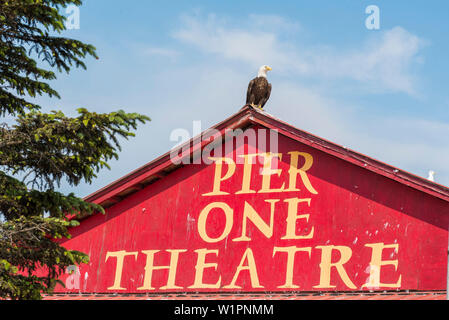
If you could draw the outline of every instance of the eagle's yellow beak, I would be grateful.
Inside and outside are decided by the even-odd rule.
[[[267,71],[271,71],[273,69],[271,67],[267,66],[266,69]]]

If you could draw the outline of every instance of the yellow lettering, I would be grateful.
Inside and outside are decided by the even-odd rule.
[[[320,284],[313,288],[335,288],[336,286],[330,284],[331,274],[331,268],[335,267],[339,274],[345,285],[352,289],[356,289],[356,286],[352,282],[348,276],[343,266],[344,264],[348,262],[352,255],[352,251],[349,247],[343,246],[335,246],[332,245],[328,246],[318,246],[315,248],[321,249],[322,253],[320,267],[321,271],[320,276]],[[337,262],[331,263],[332,255],[332,251],[337,249],[340,253],[340,260]]]
[[[397,272],[398,264],[398,260],[382,260],[382,255],[383,249],[392,248],[398,252],[399,244],[386,245],[383,243],[375,243],[373,244],[367,244],[364,246],[372,248],[372,255],[370,265],[370,274],[368,282],[362,286],[362,288],[366,287],[373,288],[387,287],[388,288],[399,288],[401,285],[401,275],[399,275],[399,279],[395,284],[389,283],[380,283],[380,277],[381,267],[387,265],[393,265]]]
[[[138,252],[127,252],[123,250],[121,251],[111,252],[107,252],[105,260],[105,262],[107,261],[109,257],[114,257],[117,259],[115,275],[114,282],[113,286],[106,288],[109,290],[126,290],[126,288],[121,287],[121,281],[123,268],[124,260],[125,257],[130,255],[134,255],[136,260],[137,258]]]
[[[242,258],[238,267],[237,268],[233,278],[230,284],[226,286],[224,286],[224,288],[231,289],[241,288],[242,287],[236,285],[236,282],[241,271],[246,270],[248,270],[250,274],[251,284],[253,288],[262,288],[264,287],[260,285],[258,277],[257,270],[252,250],[249,248],[247,248]],[[246,260],[248,264],[244,265],[244,263]]]
[[[297,174],[299,173],[303,183],[307,190],[313,194],[318,194],[311,184],[306,172],[312,167],[313,163],[313,158],[310,154],[296,151],[288,152],[291,156],[290,162],[289,177],[289,187],[284,191],[300,191],[300,189],[296,188]],[[305,161],[304,165],[298,170],[298,157],[300,156],[304,157]]]
[[[254,209],[254,208],[245,201],[244,213],[243,217],[242,228],[242,235],[239,237],[232,240],[233,241],[250,241],[251,239],[246,235],[247,223],[248,218],[267,238],[271,238],[273,234],[275,203],[281,200],[264,200],[271,204],[270,225],[266,224],[264,220],[260,216]]]
[[[178,250],[165,250],[171,254],[169,266],[154,266],[154,254],[161,250],[144,250],[142,251],[147,257],[145,268],[144,282],[142,286],[136,289],[139,290],[153,290],[156,289],[152,287],[152,278],[153,270],[161,270],[165,269],[169,270],[168,280],[166,286],[161,287],[160,290],[175,289],[181,289],[183,288],[175,285],[176,273],[177,266],[179,255],[179,253],[188,251],[183,249]]]
[[[295,246],[291,246],[289,247],[274,247],[273,253],[273,257],[278,252],[286,252],[287,254],[286,278],[285,284],[281,286],[278,286],[278,288],[283,288],[287,289],[292,288],[299,288],[299,286],[293,284],[293,276],[295,256],[295,253],[301,251],[310,253],[309,254],[309,260],[311,256],[311,247],[299,248]]]
[[[204,269],[208,268],[212,268],[217,269],[217,263],[205,263],[206,255],[212,253],[218,256],[218,249],[213,250],[209,250],[204,248],[205,249],[198,249],[194,251],[197,253],[197,262],[195,268],[196,270],[194,284],[188,288],[190,289],[197,288],[209,288],[216,289],[220,288],[221,276],[220,276],[216,284],[207,284],[203,283],[203,277]]]
[[[203,196],[224,195],[228,194],[230,193],[226,192],[220,190],[221,182],[226,180],[228,179],[234,174],[236,166],[235,162],[230,158],[225,158],[227,157],[222,158],[210,157],[208,158],[214,161],[215,161],[215,170],[213,187],[213,191],[208,193],[203,194]],[[228,165],[228,169],[225,175],[223,177],[222,174],[222,167],[224,161]]]
[[[252,164],[252,159],[258,155],[259,154],[249,154],[247,155],[243,155],[239,156],[245,159],[244,163],[243,174],[242,184],[242,188],[241,190],[236,192],[236,194],[243,194],[256,193],[256,191],[250,189],[251,178],[252,168],[253,162]]]
[[[268,152],[268,153],[261,154],[264,158],[264,165],[262,171],[262,187],[259,191],[259,193],[282,192],[284,189],[284,182],[281,187],[277,189],[271,189],[271,178],[273,174],[280,176],[282,169],[272,169],[272,162],[273,158],[278,157],[280,162],[282,158],[282,153],[272,153]]]
[[[314,231],[314,227],[312,227],[310,232],[306,235],[296,235],[296,223],[298,219],[304,219],[308,222],[310,214],[306,214],[298,215],[298,204],[302,202],[307,202],[308,206],[310,206],[311,199],[309,198],[304,199],[294,198],[293,198],[283,200],[288,203],[288,213],[286,221],[287,222],[286,227],[286,232],[285,236],[280,239],[284,240],[289,239],[309,239],[313,238]]]
[[[232,228],[233,222],[233,210],[226,203],[220,202],[214,202],[207,205],[201,212],[198,218],[198,230],[199,234],[203,240],[209,243],[213,243],[218,242],[222,240],[227,237]],[[225,214],[226,220],[226,224],[224,229],[221,235],[217,238],[212,238],[207,235],[206,228],[206,224],[207,218],[210,212],[214,208],[222,209]]]

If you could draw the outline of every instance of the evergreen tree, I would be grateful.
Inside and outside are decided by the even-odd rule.
[[[0,122],[0,298],[13,299],[40,299],[43,293],[51,293],[58,281],[58,276],[64,272],[68,266],[88,262],[87,254],[63,248],[56,239],[70,238],[69,228],[77,225],[76,216],[105,211],[100,206],[86,202],[72,193],[67,195],[56,190],[65,179],[73,187],[84,181],[90,184],[100,169],[108,166],[107,162],[113,158],[117,158],[120,147],[118,139],[131,137],[139,122],[144,123],[150,118],[139,114],[120,111],[107,114],[99,114],[78,108],[78,117],[65,116],[61,111],[41,112],[41,106],[29,101],[38,96],[60,97],[48,82],[55,79],[57,72],[68,72],[73,68],[86,68],[83,60],[89,56],[97,58],[96,51],[92,45],[60,36],[65,29],[65,18],[60,12],[70,5],[81,6],[81,0],[0,0],[0,115],[4,120]],[[15,119],[13,123],[5,123],[5,116]]]

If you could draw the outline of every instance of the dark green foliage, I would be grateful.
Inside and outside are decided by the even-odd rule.
[[[95,212],[104,212],[100,206],[86,202],[72,194],[66,195],[54,190],[64,180],[74,187],[83,181],[90,183],[101,168],[108,167],[107,161],[118,157],[119,138],[129,138],[139,122],[144,123],[150,119],[143,115],[121,111],[104,114],[99,114],[78,108],[78,117],[68,117],[60,111],[54,111],[48,114],[40,111],[41,107],[26,100],[40,95],[59,98],[59,94],[46,81],[54,80],[57,72],[68,72],[74,67],[86,67],[83,61],[88,55],[97,58],[94,47],[76,40],[55,36],[65,30],[65,17],[60,14],[61,9],[69,5],[81,5],[81,0],[0,0],[0,116],[14,116],[15,124],[0,123],[0,298],[21,299],[40,299],[42,293],[50,293],[57,282],[57,278],[68,266],[87,262],[88,258],[84,253],[68,250],[58,244],[57,239],[70,238],[68,228],[75,226],[79,223],[71,218]],[[37,65],[47,65],[49,71]]]

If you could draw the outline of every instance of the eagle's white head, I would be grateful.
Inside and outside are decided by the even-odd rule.
[[[265,77],[266,79],[267,75],[267,72],[272,70],[272,68],[267,65],[264,65],[260,67],[258,73],[258,77]]]

